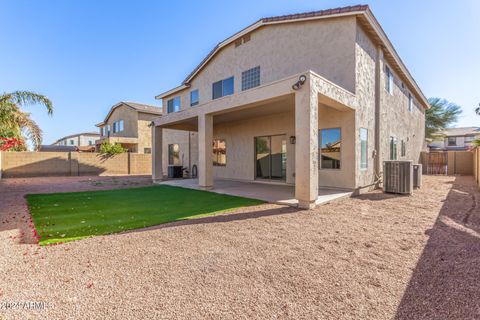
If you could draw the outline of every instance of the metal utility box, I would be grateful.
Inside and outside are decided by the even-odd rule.
[[[383,190],[388,193],[409,194],[413,193],[413,161],[409,160],[392,160],[388,161],[383,161]]]

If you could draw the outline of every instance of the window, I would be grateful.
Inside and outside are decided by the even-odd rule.
[[[221,139],[215,139],[213,142],[213,165],[216,166],[226,166],[226,144],[225,140]]]
[[[118,129],[117,122],[114,122],[113,125],[113,133],[119,132],[118,131]]]
[[[74,140],[72,139],[70,140],[69,141],[70,145],[74,145]]]
[[[448,146],[456,146],[457,144],[456,137],[448,137]]]
[[[167,101],[167,112],[169,113],[176,112],[180,111],[181,106],[180,103],[181,103],[180,98],[179,96],[176,97]]]
[[[106,126],[107,130],[106,128],[107,134],[107,136],[110,136],[110,125],[108,125]]]
[[[368,167],[368,130],[365,128],[360,128],[360,146],[361,150],[360,159],[360,169],[367,169]]]
[[[150,148],[144,148],[144,153],[147,154],[151,154],[152,149]]]
[[[386,72],[386,76],[387,78],[385,84],[385,88],[392,96],[393,94],[393,75],[389,67],[387,65],[385,68]]]
[[[476,139],[475,138],[474,136],[466,136],[465,138],[465,142],[471,142]]]
[[[409,99],[408,102],[408,110],[411,112],[413,109],[413,98],[411,94],[409,92],[408,99]]]
[[[390,139],[390,160],[397,160],[397,139],[395,137],[391,136]]]
[[[341,159],[341,128],[333,128],[331,129],[322,129],[319,136],[320,140],[320,155],[321,159],[320,161],[320,165],[322,169],[340,169]]]
[[[178,144],[169,144],[168,147],[168,164],[171,165],[180,165],[179,146]]]
[[[198,89],[190,92],[190,106],[194,106],[199,104],[199,93]]]
[[[212,99],[216,99],[224,96],[231,95],[234,93],[234,78],[232,75],[232,77],[219,81],[216,82],[212,84]]]
[[[93,145],[93,141],[91,140],[89,140],[88,143],[89,146],[92,146]]]
[[[124,130],[124,120],[119,120],[119,132],[123,132]]]
[[[406,155],[406,144],[404,140],[401,140],[401,157],[405,157]]]
[[[101,136],[105,136],[105,130],[106,132],[105,127],[102,127],[101,126],[100,131]]]
[[[256,87],[260,85],[260,66],[258,66],[253,68],[246,71],[242,72],[242,91],[250,89]]]

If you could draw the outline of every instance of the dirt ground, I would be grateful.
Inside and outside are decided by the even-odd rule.
[[[97,237],[55,246],[41,248],[31,242],[28,211],[23,197],[25,193],[104,189],[148,185],[149,178],[78,177],[10,179],[0,181],[0,290],[0,319],[217,319],[480,319],[480,221],[479,192],[471,177],[441,177],[425,176],[423,187],[411,196],[396,196],[374,192],[354,198],[342,199],[308,211],[268,204],[235,211],[229,214],[174,223],[117,235]]]

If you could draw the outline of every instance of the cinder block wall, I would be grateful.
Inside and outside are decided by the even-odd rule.
[[[113,156],[106,156],[98,153],[56,152],[0,152],[0,178],[28,177],[43,176],[69,176],[92,175],[119,175],[138,174],[151,175],[151,154],[142,154],[126,153]]]

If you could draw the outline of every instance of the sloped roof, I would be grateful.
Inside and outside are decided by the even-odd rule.
[[[230,44],[239,38],[263,26],[275,24],[292,22],[304,20],[309,20],[347,16],[358,16],[363,18],[363,24],[367,26],[375,36],[376,41],[380,42],[386,52],[386,58],[391,58],[395,64],[397,71],[408,81],[425,108],[429,107],[428,101],[406,67],[378,22],[371,11],[368,5],[356,5],[354,6],[340,7],[332,9],[322,10],[303,13],[269,17],[261,19],[221,42],[217,44],[192,72],[187,76],[180,86],[174,88],[156,96],[155,98],[159,99],[189,87],[191,81],[200,70],[224,47]]]
[[[70,138],[80,136],[99,136],[101,135],[97,132],[83,132],[81,133],[73,134],[66,136],[65,136],[61,138],[56,140],[52,145],[59,142],[59,141]]]
[[[156,106],[144,104],[133,102],[128,102],[122,101],[111,107],[111,108],[104,120],[96,125],[96,126],[100,126],[107,122],[113,111],[117,108],[123,105],[129,107],[138,112],[146,113],[161,116],[162,114],[162,108]]]
[[[436,135],[451,136],[455,136],[476,135],[480,135],[480,127],[460,127],[456,128],[447,128],[440,132],[434,134]]]

